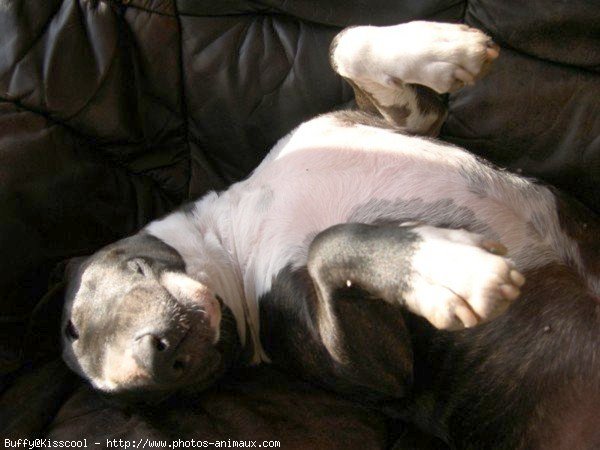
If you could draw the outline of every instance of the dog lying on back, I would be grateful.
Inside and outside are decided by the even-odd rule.
[[[384,401],[404,417],[458,448],[591,448],[600,442],[597,425],[600,408],[600,272],[597,222],[590,215],[585,225],[571,220],[562,200],[541,184],[493,168],[463,150],[423,136],[436,136],[447,113],[433,91],[444,94],[476,81],[498,55],[498,47],[483,33],[464,25],[416,22],[390,27],[354,27],[339,33],[331,47],[331,64],[353,87],[360,110],[330,113],[304,123],[281,140],[249,178],[220,193],[213,193],[97,252],[73,271],[67,294],[63,322],[64,360],[102,392],[129,399],[161,398],[176,391],[194,391],[206,387],[234,365],[271,362],[340,393],[373,402]]]

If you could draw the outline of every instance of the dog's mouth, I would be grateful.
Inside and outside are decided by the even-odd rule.
[[[174,350],[175,354],[170,364],[173,371],[169,377],[153,376],[149,374],[124,383],[108,391],[100,388],[107,400],[127,405],[146,405],[158,404],[179,393],[195,393],[205,390],[216,382],[224,374],[225,366],[222,356],[202,327],[191,327],[186,332]]]

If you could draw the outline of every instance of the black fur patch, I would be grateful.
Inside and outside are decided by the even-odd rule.
[[[336,361],[324,346],[318,327],[318,299],[311,279],[306,268],[292,269],[288,267],[281,271],[273,281],[271,290],[260,298],[261,340],[267,353],[275,364],[318,384],[361,401],[379,401],[385,398],[398,398],[404,396],[412,381],[412,353],[403,320],[403,312],[400,307],[374,298],[359,288],[342,288],[335,290],[332,300],[334,314],[337,318],[335,331],[338,335],[339,350],[346,357],[344,362]]]

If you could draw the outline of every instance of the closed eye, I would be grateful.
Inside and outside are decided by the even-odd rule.
[[[64,331],[66,336],[68,340],[72,342],[76,341],[79,337],[79,333],[77,329],[71,320],[69,320],[66,325]]]

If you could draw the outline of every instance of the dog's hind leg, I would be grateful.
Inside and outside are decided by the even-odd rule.
[[[306,267],[286,267],[273,279],[271,289],[260,298],[261,340],[272,362],[329,388],[362,401],[397,400],[410,395],[413,367],[411,340],[403,321],[407,309],[425,317],[439,328],[461,328],[498,315],[517,297],[522,279],[508,260],[499,255],[503,249],[475,234],[464,231],[423,226],[371,225],[356,223],[342,223],[322,231],[311,241]]]
[[[446,116],[446,108],[439,95],[454,91],[467,84],[471,84],[485,73],[494,59],[498,56],[498,48],[486,34],[465,25],[427,22],[412,22],[388,27],[361,26],[346,29],[336,36],[331,45],[330,60],[333,68],[350,83],[354,90],[357,104],[364,111],[382,116],[389,125],[404,132],[421,135],[436,136]]]
[[[363,290],[375,298],[404,307],[414,313],[424,317],[437,328],[456,329],[472,326],[500,315],[519,295],[519,288],[525,281],[509,260],[501,256],[506,250],[499,244],[485,240],[482,236],[464,231],[424,226],[371,225],[355,223],[334,225],[316,236],[309,249],[308,268],[319,298],[318,325],[326,345],[329,338],[335,340],[335,316],[329,312],[335,292],[342,288],[353,288]]]

